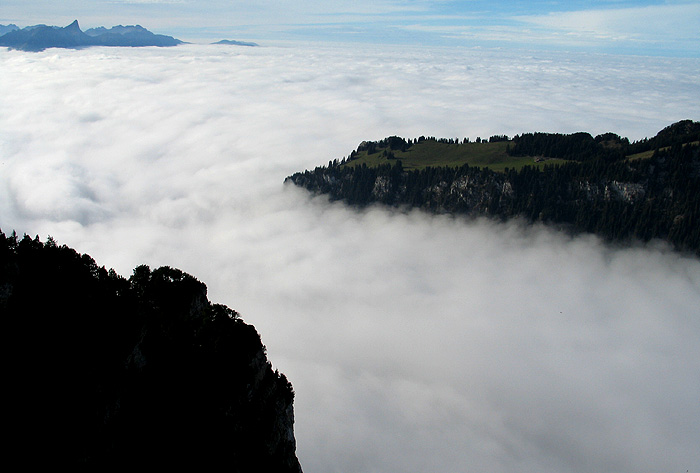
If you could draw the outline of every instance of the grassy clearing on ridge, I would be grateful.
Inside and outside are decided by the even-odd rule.
[[[407,151],[396,150],[390,151],[396,159],[390,159],[385,152],[390,152],[389,148],[377,148],[376,152],[369,154],[365,151],[359,152],[352,161],[347,162],[345,166],[360,166],[364,164],[370,167],[375,167],[387,163],[391,164],[400,159],[404,168],[408,170],[419,170],[429,167],[438,167],[442,166],[459,167],[465,164],[476,167],[485,168],[501,172],[506,168],[518,170],[527,165],[540,168],[547,164],[561,164],[567,161],[560,159],[546,159],[536,162],[534,157],[523,157],[509,156],[506,151],[508,146],[513,144],[509,141],[495,142],[448,143],[432,140],[426,140],[413,144]]]

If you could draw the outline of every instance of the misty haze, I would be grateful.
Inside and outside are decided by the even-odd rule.
[[[395,135],[413,138],[423,135],[461,139],[539,131],[616,133],[634,140],[650,137],[674,121],[700,118],[700,63],[693,59],[425,47],[282,45],[246,48],[212,45],[182,45],[175,48],[55,50],[32,53],[0,50],[0,229],[54,238],[127,277],[139,264],[179,267],[207,284],[211,300],[233,308],[259,331],[271,362],[293,383],[297,453],[305,473],[503,471],[564,473],[696,471],[700,464],[700,261],[660,243],[614,247],[591,235],[569,236],[547,227],[370,207],[361,211],[284,183],[285,176],[344,157],[361,142]]]

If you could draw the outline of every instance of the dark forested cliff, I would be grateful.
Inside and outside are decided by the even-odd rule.
[[[295,451],[292,386],[283,375],[272,369],[256,329],[242,321],[234,310],[208,302],[205,284],[175,268],[138,266],[128,280],[97,265],[92,258],[49,240],[43,244],[38,238],[7,236],[0,231],[0,311],[2,315],[6,373],[4,384],[6,413],[4,428],[10,439],[5,441],[5,458],[24,468],[48,466],[84,466],[96,469],[185,468],[239,472],[302,472]]]
[[[677,250],[700,252],[700,123],[687,120],[667,127],[652,138],[633,143],[612,133],[595,137],[585,133],[566,135],[540,133],[517,136],[507,142],[508,156],[531,156],[533,164],[493,171],[487,167],[464,165],[429,166],[419,169],[406,169],[400,159],[411,146],[418,147],[422,142],[396,138],[362,144],[347,160],[330,162],[328,166],[294,174],[285,180],[316,193],[328,194],[332,200],[343,200],[356,207],[376,203],[405,208],[419,208],[434,212],[494,217],[501,219],[520,217],[529,222],[546,222],[573,232],[595,233],[611,241],[620,241],[661,239],[671,243]],[[375,154],[374,165],[354,162],[360,154],[365,157]],[[445,151],[454,154],[458,143],[445,141]],[[433,145],[431,162],[440,161]],[[548,158],[557,158],[557,164],[547,164]]]

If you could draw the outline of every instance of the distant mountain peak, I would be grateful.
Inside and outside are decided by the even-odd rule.
[[[0,36],[13,31],[19,30],[18,26],[14,24],[9,24],[7,25],[0,25]]]
[[[169,36],[153,33],[139,25],[131,26],[116,26],[108,29],[104,27],[92,28],[85,32],[81,31],[77,18],[69,25],[63,28],[54,26],[38,25],[12,30],[0,36],[0,45],[24,51],[41,51],[48,48],[78,48],[92,46],[105,46],[128,47],[155,46],[163,47],[170,46],[175,46],[184,42]]]

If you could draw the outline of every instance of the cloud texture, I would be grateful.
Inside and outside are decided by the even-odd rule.
[[[210,299],[240,311],[260,331],[274,365],[289,376],[296,390],[296,430],[299,458],[306,472],[516,471],[521,472],[645,472],[694,470],[700,465],[700,427],[700,263],[660,247],[609,249],[592,237],[567,238],[544,228],[372,209],[359,212],[281,184],[286,175],[347,155],[360,141],[393,135],[471,138],[535,131],[617,133],[638,140],[677,120],[700,117],[698,61],[542,53],[525,56],[502,51],[372,48],[237,48],[193,45],[175,48],[50,50],[35,54],[1,50],[0,179],[0,229],[54,237],[127,276],[137,264],[175,266],[207,283]]]
[[[667,48],[672,45],[685,49],[700,40],[700,35],[694,25],[700,21],[700,5],[694,2],[669,4],[654,5],[607,9],[594,9],[559,12],[551,12],[545,15],[525,15],[517,18],[527,24],[541,28],[548,40],[556,42],[562,41],[571,45],[578,44],[600,45],[609,44],[627,44],[627,47],[654,49],[658,47]]]

